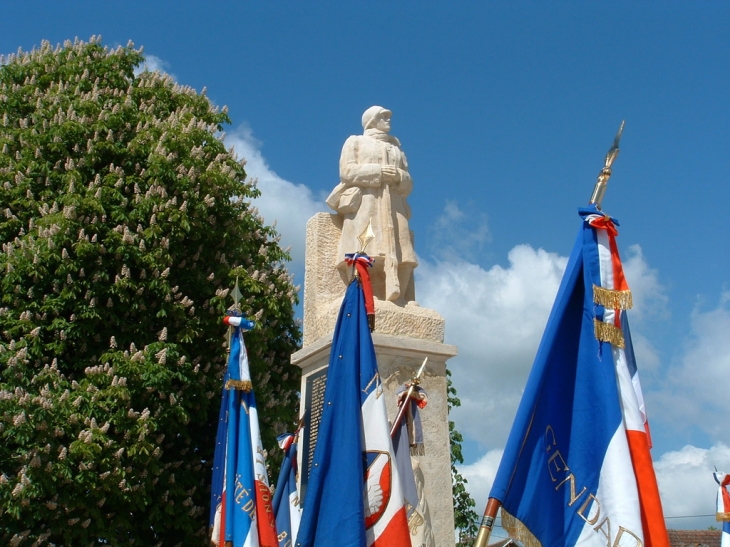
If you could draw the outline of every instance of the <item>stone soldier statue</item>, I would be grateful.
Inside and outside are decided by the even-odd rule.
[[[372,272],[374,293],[377,298],[401,304],[413,299],[412,273],[417,264],[413,243],[413,236],[408,224],[411,212],[406,199],[412,189],[412,180],[408,170],[408,163],[397,139],[389,134],[392,112],[380,106],[372,106],[365,111],[362,117],[363,135],[350,136],[344,144],[340,160],[340,182],[325,202],[342,216],[343,224],[338,253],[338,268],[344,273],[348,268],[344,261],[345,254],[362,251],[362,244],[358,239],[371,224],[374,237],[363,250],[376,261]]]

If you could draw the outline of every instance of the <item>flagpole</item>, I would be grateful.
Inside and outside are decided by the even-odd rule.
[[[612,166],[620,151],[619,146],[620,139],[626,122],[622,121],[611,147],[608,151],[605,158],[604,166],[599,174],[592,194],[589,203],[597,206],[598,210],[601,210],[601,205],[607,186],[608,181],[612,173]],[[502,504],[500,500],[489,497],[473,547],[487,547],[493,527],[496,516]]]
[[[501,506],[501,502],[495,498],[489,498],[485,510],[474,545],[474,547],[487,547],[493,527],[497,512]]]

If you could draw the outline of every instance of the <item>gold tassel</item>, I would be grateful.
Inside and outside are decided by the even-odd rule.
[[[411,535],[415,536],[418,532],[418,528],[422,526],[425,522],[425,520],[421,514],[415,509],[408,519],[409,530]],[[410,510],[410,503],[406,505]]]
[[[604,322],[594,318],[594,329],[595,337],[600,341],[608,342],[618,348],[624,348],[625,344],[623,334],[621,330],[613,325]]]
[[[716,519],[718,522],[723,521],[730,521],[730,512],[722,513],[718,512],[717,514],[716,512]]]
[[[593,299],[594,303],[604,306],[606,308],[624,310],[631,309],[633,306],[632,294],[630,290],[613,290],[593,285]]]
[[[226,389],[235,389],[240,390],[247,393],[252,390],[252,381],[231,380],[229,379],[226,383]]]
[[[524,547],[542,547],[541,543],[520,520],[509,513],[502,506],[501,513],[501,518],[502,526],[512,538],[521,542]]]

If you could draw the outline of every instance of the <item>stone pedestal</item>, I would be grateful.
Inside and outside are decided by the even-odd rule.
[[[403,307],[387,301],[375,300],[376,317],[373,340],[389,416],[396,416],[396,389],[415,375],[426,356],[429,360],[420,384],[428,392],[429,403],[422,413],[425,447],[425,455],[417,457],[424,476],[426,497],[428,502],[436,547],[449,547],[454,545],[453,499],[451,481],[446,369],[446,361],[457,354],[457,347],[443,343],[444,320],[436,311],[419,307],[414,300]],[[292,355],[291,363],[302,368],[302,409],[315,396],[312,406],[316,407],[316,391],[320,390],[328,362],[334,327],[348,280],[337,270],[337,245],[342,223],[337,215],[319,213],[308,221],[305,267],[304,312],[304,348]],[[301,446],[302,473],[306,473],[309,459],[306,446]],[[316,415],[318,408],[306,409]]]

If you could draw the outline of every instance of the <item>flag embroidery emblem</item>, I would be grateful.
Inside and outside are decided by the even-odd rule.
[[[373,451],[366,452],[367,467],[365,479],[365,492],[366,498],[365,513],[365,517],[366,528],[368,529],[375,525],[383,515],[390,499],[392,494],[392,464],[390,456],[387,452]]]

